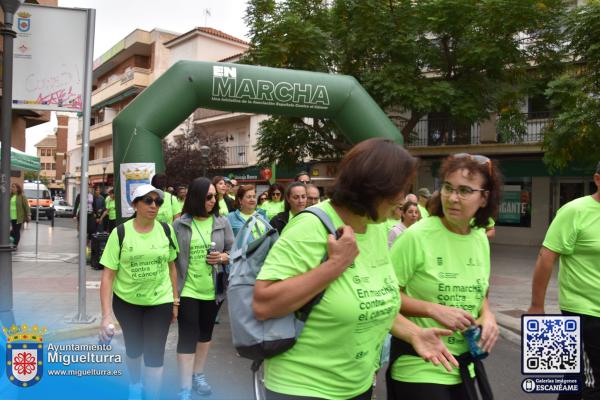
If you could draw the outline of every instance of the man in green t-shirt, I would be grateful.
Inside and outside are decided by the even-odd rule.
[[[584,362],[582,399],[600,398],[600,336],[600,298],[599,294],[600,282],[600,161],[593,178],[598,189],[594,194],[573,200],[559,209],[549,228],[538,256],[533,277],[531,305],[528,314],[544,314],[545,293],[556,260],[560,258],[559,281],[559,306],[564,315],[581,317],[581,335],[583,343]]]

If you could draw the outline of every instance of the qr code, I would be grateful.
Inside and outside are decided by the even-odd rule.
[[[540,316],[533,316],[523,315],[522,320],[522,369],[524,374],[576,374],[581,372],[581,345],[580,318],[576,316],[548,315]]]

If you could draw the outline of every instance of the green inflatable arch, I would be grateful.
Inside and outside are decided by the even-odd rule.
[[[385,137],[402,144],[402,136],[396,127],[354,77],[313,72],[223,63],[179,61],[131,102],[113,121],[113,153],[116,198],[120,199],[120,166],[124,163],[154,162],[157,173],[165,170],[161,141],[199,107],[219,110],[301,117],[329,118],[334,122],[353,144],[372,137]],[[122,215],[120,201],[117,205],[118,216]]]

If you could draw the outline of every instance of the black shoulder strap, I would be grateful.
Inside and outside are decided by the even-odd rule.
[[[119,245],[119,261],[121,257],[122,248],[125,235],[125,230],[123,222],[122,224],[119,224],[116,228],[118,237]]]
[[[169,244],[171,248],[176,249],[176,247],[174,243],[173,242],[171,235],[171,231],[169,226],[167,223],[160,221],[161,226],[162,226],[165,233],[169,241]]]
[[[310,207],[300,212],[298,215],[302,213],[309,213],[315,215],[322,223],[325,227],[329,234],[335,235],[336,240],[339,239],[339,235],[335,228],[333,222],[329,216],[321,209],[317,207]],[[312,310],[320,301],[324,295],[326,289],[313,298],[313,299],[296,311],[296,318],[304,322],[306,322]],[[322,262],[326,261],[328,257],[327,251],[322,260]]]

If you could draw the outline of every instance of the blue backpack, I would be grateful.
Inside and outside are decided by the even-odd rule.
[[[255,366],[260,364],[262,360],[285,352],[294,345],[304,326],[312,309],[322,298],[324,291],[299,310],[286,316],[262,321],[256,319],[252,308],[254,289],[256,279],[272,246],[278,238],[278,233],[262,216],[255,214],[246,222],[237,235],[230,254],[230,267],[229,286],[227,291],[228,307],[233,343],[240,356],[256,361]],[[310,213],[318,217],[330,234],[337,235],[334,225],[328,215],[321,208],[312,207],[301,212]],[[267,228],[261,236],[252,241],[252,232],[255,226],[260,221]],[[325,253],[324,260],[328,257]]]

